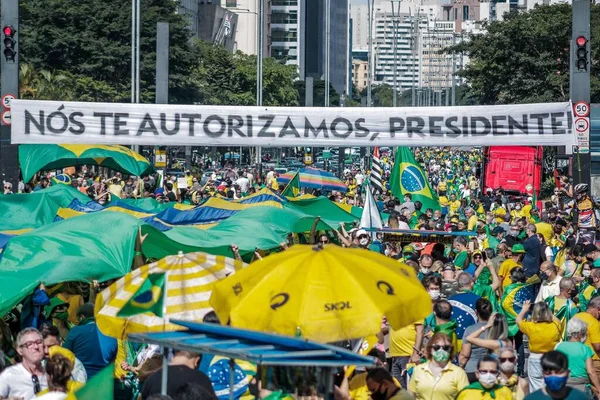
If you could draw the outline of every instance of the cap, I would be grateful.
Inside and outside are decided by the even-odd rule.
[[[523,245],[521,244],[514,244],[511,249],[511,252],[514,254],[521,254],[526,252]]]
[[[455,271],[456,269],[455,265],[453,263],[449,262],[444,264],[443,269],[445,271]]]
[[[405,253],[414,253],[415,251],[415,250],[414,246],[410,245],[407,245],[403,247],[402,252]]]
[[[358,237],[362,236],[363,235],[368,235],[367,231],[363,229],[358,229],[355,236]]]
[[[494,237],[495,236],[501,233],[505,233],[505,232],[504,228],[498,226],[494,228],[491,233]]]
[[[590,253],[598,251],[598,248],[594,245],[592,244],[588,244],[584,246],[582,255],[585,256],[586,256]]]

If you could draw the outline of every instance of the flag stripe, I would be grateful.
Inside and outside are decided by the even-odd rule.
[[[383,192],[382,167],[380,159],[379,148],[375,146],[373,153],[371,170],[370,179],[370,183],[374,193],[378,193],[382,194]]]

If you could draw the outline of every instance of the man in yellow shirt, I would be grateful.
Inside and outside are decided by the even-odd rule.
[[[598,319],[600,316],[600,295],[591,299],[588,304],[586,311],[578,313],[573,317],[581,320],[587,324],[587,337],[585,343],[587,345],[595,352],[592,358],[593,364],[597,374],[600,374],[600,323]]]
[[[412,400],[412,396],[404,389],[398,387],[394,382],[392,375],[384,368],[375,368],[368,372],[366,380],[368,389],[371,394],[371,400]]]
[[[478,222],[478,218],[473,208],[469,207],[466,207],[464,211],[465,215],[468,219],[468,223],[467,228],[470,231],[475,231]]]
[[[506,250],[505,255],[506,259],[500,266],[498,274],[499,278],[502,282],[503,289],[512,283],[510,278],[510,274],[511,270],[515,268],[520,266],[520,258],[525,252],[523,245],[519,244],[514,244],[510,250]]]
[[[456,195],[451,193],[450,197],[449,206],[449,212],[450,216],[456,215],[461,205],[460,201],[456,199]]]
[[[389,340],[389,352],[392,359],[391,364],[391,370],[392,374],[402,385],[406,389],[406,379],[403,375],[407,368],[406,367],[408,363],[416,363],[420,361],[420,357],[416,349],[420,350],[423,343],[424,331],[424,321],[422,320],[402,328],[395,330],[390,329]]]

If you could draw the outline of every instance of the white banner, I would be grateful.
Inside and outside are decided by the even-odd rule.
[[[555,103],[487,106],[407,108],[331,108],[216,106],[132,104],[16,100],[12,102],[12,143],[44,144],[48,143],[77,144],[271,146],[409,146],[571,145],[576,144],[571,103]]]

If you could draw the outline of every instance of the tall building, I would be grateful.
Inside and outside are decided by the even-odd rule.
[[[356,60],[356,59],[352,61],[352,82],[358,91],[362,91],[367,86],[368,74],[368,61]]]
[[[190,17],[190,24],[189,28],[195,37],[213,44],[225,46],[230,51],[235,51],[236,32],[238,20],[238,16],[230,11],[220,6],[218,1],[204,0],[179,0],[179,12]]]
[[[234,51],[240,51],[247,54],[253,55],[257,55],[257,50],[259,27],[259,0],[220,0],[221,6],[237,15],[237,21],[235,38]],[[270,22],[270,0],[264,0],[262,14],[263,16],[262,21],[263,47],[263,57],[269,57],[271,53]]]
[[[300,9],[299,0],[270,0],[271,6],[271,35],[271,56],[279,60],[285,61],[288,64],[293,64],[298,65],[300,61],[299,57],[300,41],[299,30],[300,32]]]
[[[354,51],[361,50],[368,50],[368,45],[369,20],[368,13],[369,15],[368,5],[351,5],[352,33],[352,47]]]

